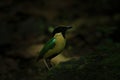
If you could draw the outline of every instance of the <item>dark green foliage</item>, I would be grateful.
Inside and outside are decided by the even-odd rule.
[[[74,66],[74,62],[70,65],[71,64],[66,64],[65,63],[66,67],[62,65],[62,68],[56,68],[56,69],[51,71],[47,77],[47,79],[45,80],[49,79],[50,80],[54,79],[55,80],[62,80],[60,79],[65,80],[69,80],[67,79],[72,80],[94,80],[92,79],[97,80],[109,80],[107,79],[112,80],[118,80],[119,78],[120,73],[119,72],[119,67],[115,66],[117,67],[109,66],[105,66],[97,63],[93,63],[83,64],[82,65],[78,64],[77,65],[75,68]],[[72,64],[73,66],[71,66]]]

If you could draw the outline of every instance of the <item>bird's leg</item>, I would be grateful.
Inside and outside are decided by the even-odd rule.
[[[48,70],[50,70],[50,69],[52,66],[49,59],[44,59],[44,61],[43,59],[44,63]]]

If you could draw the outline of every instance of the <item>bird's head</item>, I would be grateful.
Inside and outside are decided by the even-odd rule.
[[[53,36],[57,33],[62,33],[62,34],[65,38],[65,34],[67,30],[73,28],[70,26],[57,26],[54,30],[52,34]]]

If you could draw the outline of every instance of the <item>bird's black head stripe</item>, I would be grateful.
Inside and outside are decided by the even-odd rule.
[[[53,37],[56,33],[60,33],[61,32],[65,38],[65,32],[69,29],[73,27],[70,26],[59,26],[55,28],[52,34],[53,34]]]

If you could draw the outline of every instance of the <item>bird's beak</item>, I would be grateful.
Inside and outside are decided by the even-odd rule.
[[[73,27],[71,26],[67,26],[67,29],[71,29]]]

